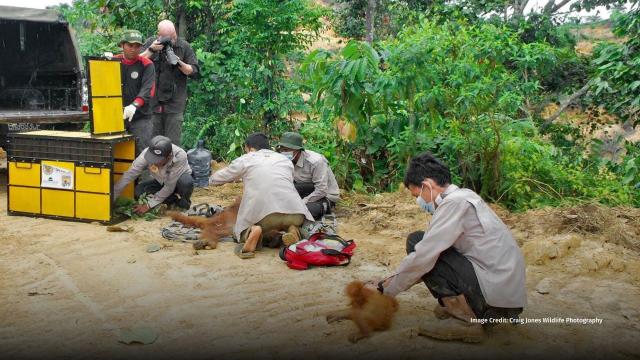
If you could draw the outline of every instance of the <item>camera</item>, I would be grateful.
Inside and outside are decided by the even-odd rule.
[[[178,61],[178,58],[175,54],[171,45],[171,38],[167,36],[163,36],[158,39],[159,43],[164,46],[162,51],[162,55],[164,55],[167,62],[172,65],[177,65]]]

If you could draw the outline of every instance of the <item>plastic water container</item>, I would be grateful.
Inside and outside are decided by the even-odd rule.
[[[192,170],[195,186],[204,187],[208,185],[209,176],[211,175],[211,165],[212,155],[210,151],[204,148],[204,141],[199,139],[196,148],[188,151],[187,154],[188,162]]]

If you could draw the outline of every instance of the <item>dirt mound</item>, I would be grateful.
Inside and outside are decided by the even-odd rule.
[[[597,204],[586,204],[566,209],[560,210],[561,220],[561,227],[564,231],[571,232],[577,232],[584,235],[590,234],[601,235],[606,242],[623,246],[634,251],[640,251],[640,209],[627,207],[610,208]]]

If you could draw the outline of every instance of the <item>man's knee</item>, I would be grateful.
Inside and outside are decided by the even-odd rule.
[[[303,198],[307,196],[312,193],[315,189],[313,182],[294,182],[294,185],[297,191],[301,198]]]
[[[407,237],[406,246],[406,250],[407,254],[408,254],[415,251],[415,245],[419,242],[421,241],[424,236],[425,231],[417,231],[412,233]]]
[[[181,175],[176,184],[176,192],[182,195],[183,194],[187,195],[186,194],[190,195],[193,191],[194,186],[194,182],[193,178],[191,174],[186,173],[182,175]]]
[[[145,191],[145,186],[142,184],[144,183],[140,183],[136,185],[134,189],[134,196],[136,199],[140,197]]]
[[[310,202],[306,204],[307,208],[315,220],[320,220],[325,213],[324,207],[322,202]]]

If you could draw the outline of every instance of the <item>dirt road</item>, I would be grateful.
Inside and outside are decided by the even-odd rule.
[[[602,318],[602,324],[530,324],[492,328],[485,343],[478,345],[440,342],[418,336],[416,330],[422,324],[437,320],[431,311],[436,303],[422,284],[399,296],[400,310],[391,330],[352,345],[346,338],[354,328],[353,323],[326,324],[325,313],[344,306],[343,286],[353,279],[378,279],[390,274],[403,257],[405,235],[426,226],[427,218],[421,215],[410,197],[402,193],[371,197],[351,196],[341,208],[341,235],[357,242],[356,256],[347,268],[318,268],[301,272],[288,269],[272,248],[258,253],[255,259],[242,260],[233,255],[233,243],[221,243],[218,249],[195,253],[190,245],[165,241],[158,231],[169,219],[125,222],[135,229],[130,233],[108,233],[102,225],[6,216],[6,193],[3,186],[0,197],[0,358],[129,358],[134,357],[247,358],[376,358],[537,358],[546,357],[628,359],[640,357],[640,257],[636,250],[603,241],[603,234],[586,235],[575,232],[563,232],[549,225],[560,216],[560,211],[540,211],[517,215],[500,212],[521,244],[527,260],[528,306],[522,316],[533,320],[545,317]],[[151,345],[125,345],[117,341],[119,328],[148,327],[159,336]],[[196,193],[194,201],[227,205],[241,189],[235,184]],[[394,206],[360,211],[358,202]],[[156,253],[146,253],[146,246],[156,243],[164,247]],[[634,227],[640,217],[624,223]],[[629,226],[628,232],[640,229]]]

